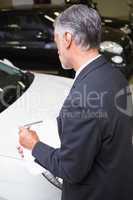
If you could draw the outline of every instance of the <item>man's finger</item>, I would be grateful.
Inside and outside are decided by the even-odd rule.
[[[20,127],[19,130],[19,134],[28,134],[30,130],[30,128]]]

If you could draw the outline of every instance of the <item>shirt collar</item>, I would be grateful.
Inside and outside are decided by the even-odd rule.
[[[92,59],[88,61],[79,68],[76,72],[74,80],[75,81],[77,77],[84,68],[89,64],[101,56],[101,54],[98,54],[97,56]]]

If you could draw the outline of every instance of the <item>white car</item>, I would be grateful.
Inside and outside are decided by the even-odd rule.
[[[59,188],[61,187],[61,183],[58,178],[54,178],[49,172],[35,163],[33,158],[28,150],[24,150],[25,157],[22,159],[18,153],[17,149],[18,143],[18,128],[26,124],[38,121],[44,121],[41,123],[35,124],[32,129],[36,130],[39,135],[40,139],[46,143],[54,147],[60,147],[60,141],[58,135],[56,119],[64,100],[66,97],[72,85],[73,81],[74,80],[50,75],[39,74],[21,71],[13,66],[0,62],[0,200],[59,200],[61,197],[61,191]],[[53,186],[54,183],[57,187]]]

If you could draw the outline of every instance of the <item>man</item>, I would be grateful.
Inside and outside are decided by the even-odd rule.
[[[61,147],[57,149],[51,147],[40,141],[36,132],[25,128],[21,128],[19,142],[25,148],[32,150],[32,154],[38,163],[46,168],[56,176],[63,179],[62,200],[133,200],[133,148],[132,144],[133,122],[133,113],[123,112],[127,102],[126,100],[128,96],[128,106],[131,101],[130,96],[124,95],[123,91],[128,85],[122,74],[105,60],[103,56],[99,54],[99,49],[101,34],[101,20],[98,14],[95,10],[84,5],[74,5],[62,13],[55,22],[55,41],[57,45],[60,61],[65,69],[73,68],[76,72],[75,80],[70,92],[63,105],[58,118],[57,118],[59,134],[61,142]]]

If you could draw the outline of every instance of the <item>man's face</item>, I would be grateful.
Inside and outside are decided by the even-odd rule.
[[[54,33],[54,39],[57,46],[59,58],[63,68],[66,69],[72,69],[72,67],[70,67],[69,62],[68,53],[68,49],[66,48],[65,41],[64,42],[65,38],[63,37],[64,36],[58,33]]]

